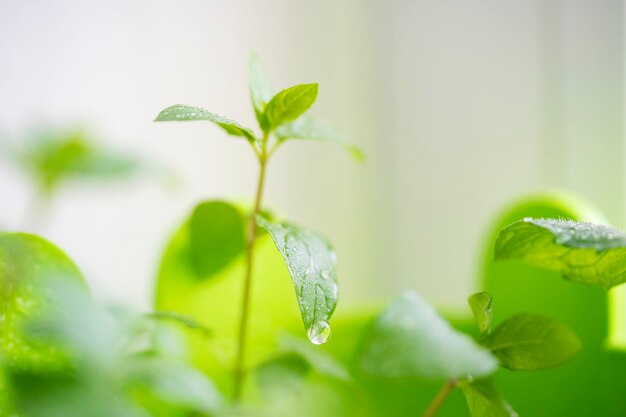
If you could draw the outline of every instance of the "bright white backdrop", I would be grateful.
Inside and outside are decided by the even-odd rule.
[[[183,187],[172,191],[144,178],[116,187],[77,187],[65,189],[54,207],[45,234],[76,259],[100,297],[144,307],[149,304],[152,282],[166,238],[196,202],[206,198],[244,198],[253,192],[256,170],[252,156],[243,142],[225,136],[216,128],[199,124],[158,125],[150,122],[161,108],[179,102],[199,105],[250,124],[254,121],[247,94],[245,64],[249,48],[257,51],[277,89],[299,82],[320,81],[320,99],[312,111],[352,137],[368,154],[368,163],[359,167],[342,150],[317,144],[291,144],[280,151],[270,171],[267,202],[285,216],[328,235],[339,250],[342,294],[348,300],[383,297],[412,286],[439,303],[460,305],[472,288],[481,237],[491,218],[507,201],[528,191],[549,186],[566,186],[598,203],[614,223],[622,224],[623,178],[623,5],[621,1],[424,1],[208,1],[12,1],[0,0],[0,130],[16,138],[34,122],[46,121],[58,126],[86,124],[108,144],[163,162],[179,174]],[[5,165],[0,168],[0,226],[15,228],[30,197],[25,180]]]

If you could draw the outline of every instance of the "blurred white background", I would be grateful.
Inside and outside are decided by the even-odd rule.
[[[366,165],[355,164],[346,152],[328,145],[295,142],[281,149],[270,168],[266,203],[286,217],[327,235],[338,247],[343,300],[382,298],[410,286],[440,304],[461,305],[472,288],[484,233],[497,211],[517,196],[546,187],[566,187],[598,205],[615,225],[623,226],[623,132],[624,6],[622,1],[424,1],[319,1],[113,0],[106,2],[78,0],[0,2],[0,132],[18,139],[34,124],[45,122],[57,127],[85,125],[107,144],[164,163],[179,174],[183,185],[174,191],[146,178],[118,185],[65,187],[42,233],[67,251],[84,271],[94,289],[103,299],[148,307],[159,257],[169,236],[196,202],[209,198],[247,199],[253,191],[258,168],[246,144],[205,123],[157,124],[151,122],[161,109],[176,102],[197,105],[254,125],[246,81],[247,51],[256,50],[276,90],[301,82],[320,81],[320,96],[312,111],[348,135],[369,155]],[[0,166],[0,228],[17,229],[31,196],[26,179],[9,166]]]

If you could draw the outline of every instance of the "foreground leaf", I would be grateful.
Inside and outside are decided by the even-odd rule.
[[[361,369],[367,374],[391,378],[410,378],[448,380],[470,376],[479,377],[491,374],[497,367],[497,360],[489,351],[479,345],[467,335],[454,329],[420,296],[414,292],[405,292],[390,304],[390,306],[377,317],[370,331],[365,335],[363,350],[359,361]]]
[[[581,283],[609,288],[626,282],[626,234],[618,230],[606,226],[565,220],[525,218],[506,227],[500,232],[495,245],[495,260],[516,259],[521,260],[543,268],[560,272],[566,279]]]
[[[360,162],[364,161],[365,157],[362,150],[348,141],[347,137],[334,131],[329,127],[313,118],[303,118],[290,122],[279,127],[276,131],[276,136],[282,141],[293,139],[305,140],[309,140],[339,144],[349,151],[354,158]]]
[[[248,71],[250,91],[252,102],[259,125],[263,131],[267,131],[267,121],[264,114],[266,105],[271,100],[271,87],[263,71],[255,53],[250,53],[248,64]]]
[[[318,83],[312,84],[301,84],[283,90],[273,97],[267,105],[265,111],[266,116],[269,129],[272,130],[285,123],[294,120],[303,114],[307,110],[308,110],[315,101],[318,93]]]
[[[481,334],[489,333],[491,329],[492,317],[492,298],[490,294],[484,291],[471,295],[468,300],[468,301]]]
[[[40,237],[22,233],[0,233],[0,317],[0,356],[12,366],[29,368],[36,365],[53,365],[59,353],[53,348],[34,344],[25,336],[24,327],[32,317],[43,312],[50,304],[61,305],[66,301],[57,294],[51,294],[46,291],[52,281],[65,281],[73,283],[83,290],[87,289],[81,274],[73,262],[58,248]]]
[[[574,357],[581,348],[581,342],[574,332],[561,323],[545,317],[528,314],[518,314],[507,319],[482,340],[484,346],[492,351],[498,358],[503,366],[512,370],[525,370],[530,371],[558,366]]]
[[[330,336],[330,328],[328,322],[336,307],[338,296],[338,287],[336,275],[336,256],[333,248],[325,238],[312,232],[287,223],[271,223],[262,217],[257,217],[257,224],[270,234],[276,246],[283,256],[296,290],[296,294],[302,317],[309,339],[316,344],[321,344],[327,342]]]
[[[240,136],[245,138],[253,144],[256,140],[252,131],[235,121],[200,108],[186,105],[178,104],[167,108],[161,111],[154,120],[158,122],[167,121],[209,121],[216,124],[225,130],[229,135]]]
[[[512,408],[500,395],[490,379],[481,379],[470,382],[462,382],[461,388],[466,399],[469,410],[472,417],[518,417],[518,415]]]

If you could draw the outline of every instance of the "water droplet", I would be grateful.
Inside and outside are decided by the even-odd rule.
[[[320,345],[326,343],[330,338],[331,334],[331,330],[329,324],[325,321],[322,320],[315,323],[307,330],[307,335],[309,339],[313,344]]]
[[[326,280],[330,279],[332,276],[331,270],[325,269],[321,271],[321,277]]]

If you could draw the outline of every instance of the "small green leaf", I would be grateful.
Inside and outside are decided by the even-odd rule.
[[[472,417],[518,417],[518,415],[506,401],[500,396],[493,383],[490,379],[480,379],[472,382],[465,381],[461,383],[461,388],[466,399],[469,410]]]
[[[517,259],[534,265],[561,273],[565,279],[581,283],[609,288],[626,282],[626,234],[618,230],[606,226],[567,220],[525,218],[506,227],[500,232],[495,245],[495,260]]]
[[[239,210],[230,204],[222,201],[209,201],[199,204],[193,211],[189,224],[190,254],[190,261],[198,277],[203,279],[212,276],[229,264],[245,250],[245,221]]]
[[[346,381],[350,379],[350,375],[341,363],[337,362],[334,358],[325,352],[312,346],[303,339],[297,338],[286,334],[280,341],[279,346],[279,350],[283,353],[288,353],[295,354],[301,357],[310,365],[311,369],[319,374]]]
[[[278,127],[275,133],[279,140],[283,141],[292,139],[309,140],[339,144],[349,151],[354,158],[360,162],[364,161],[365,157],[362,150],[348,141],[347,137],[334,131],[329,127],[313,118],[304,117]]]
[[[494,353],[498,358],[503,366],[512,370],[525,370],[530,371],[558,366],[574,357],[581,348],[581,342],[575,333],[566,326],[556,321],[542,316],[527,314],[518,314],[507,319],[482,340],[483,345]]]
[[[284,90],[275,95],[266,106],[265,113],[267,120],[269,130],[272,130],[283,124],[296,119],[309,109],[316,99],[318,92],[318,83],[311,84],[302,84],[291,87]]]
[[[372,327],[364,337],[364,343],[359,363],[360,369],[367,374],[389,378],[405,378],[447,380],[462,378],[467,376],[480,377],[488,375],[497,369],[497,361],[493,355],[467,335],[454,329],[420,296],[414,292],[407,291],[395,300],[375,320]]]
[[[283,256],[295,287],[297,299],[308,338],[315,344],[322,344],[328,341],[330,334],[329,320],[336,307],[338,296],[338,287],[336,275],[336,255],[330,243],[322,236],[294,225],[285,223],[271,223],[259,215],[256,223],[270,234],[276,246]]]
[[[186,105],[178,104],[167,108],[161,111],[157,116],[155,122],[170,121],[209,121],[214,123],[223,128],[229,135],[240,136],[245,138],[253,144],[256,140],[252,131],[235,121],[200,108]]]
[[[468,298],[468,302],[472,310],[475,319],[481,333],[482,334],[489,333],[491,329],[492,317],[492,298],[490,294],[483,291],[472,295]]]
[[[255,53],[251,52],[249,56],[248,68],[250,91],[252,102],[259,125],[264,132],[267,128],[267,121],[264,114],[266,105],[271,100],[271,89],[270,84],[263,71]]]

